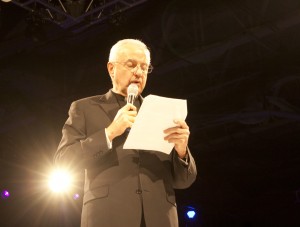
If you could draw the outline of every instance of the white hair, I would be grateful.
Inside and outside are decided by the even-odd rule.
[[[116,61],[117,56],[122,49],[123,46],[129,44],[133,44],[137,46],[139,46],[145,49],[148,52],[146,52],[150,61],[150,51],[146,44],[141,41],[137,39],[124,39],[117,42],[117,43],[113,45],[110,51],[109,57],[109,61],[111,62]]]

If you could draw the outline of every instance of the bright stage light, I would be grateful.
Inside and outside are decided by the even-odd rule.
[[[72,178],[70,174],[67,171],[63,170],[55,170],[50,176],[48,184],[51,190],[55,192],[67,192],[70,187],[72,183]]]

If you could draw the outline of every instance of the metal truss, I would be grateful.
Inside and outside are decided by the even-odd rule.
[[[29,11],[38,17],[44,20],[50,21],[56,24],[65,29],[69,29],[75,32],[79,32],[93,25],[114,17],[118,17],[121,13],[127,10],[146,2],[148,0],[12,0],[13,3]]]

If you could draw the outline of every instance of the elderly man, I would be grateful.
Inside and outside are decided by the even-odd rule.
[[[116,43],[111,49],[107,69],[112,81],[112,88],[106,94],[86,98],[73,102],[69,111],[69,116],[62,130],[63,135],[54,159],[57,164],[77,168],[85,168],[85,179],[83,203],[81,222],[81,227],[138,227],[142,226],[153,227],[178,227],[178,221],[174,189],[188,188],[196,179],[196,166],[193,158],[188,148],[189,128],[185,121],[181,119],[173,119],[177,126],[165,130],[165,140],[175,145],[170,155],[156,151],[123,149],[128,130],[134,122],[139,108],[143,101],[141,94],[147,82],[147,75],[153,70],[150,61],[150,51],[143,42],[133,39],[125,39]],[[127,89],[132,82],[138,86],[138,96],[133,104],[126,103]]]

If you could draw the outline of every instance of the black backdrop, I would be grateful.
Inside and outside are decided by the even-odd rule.
[[[49,194],[44,182],[51,167],[51,160],[60,139],[62,126],[67,117],[68,106],[75,99],[106,92],[111,85],[106,69],[109,49],[117,40],[125,38],[139,38],[151,47],[154,70],[149,76],[144,95],[153,94],[188,100],[188,122],[191,130],[190,147],[195,157],[199,172],[198,179],[192,187],[186,190],[177,190],[177,200],[181,226],[299,226],[300,157],[299,153],[300,89],[299,48],[300,4],[297,0],[281,1],[172,1],[149,1],[120,15],[117,20],[107,20],[77,34],[51,23],[43,24],[41,30],[28,34],[28,12],[12,3],[1,3],[0,74],[1,87],[0,132],[0,190],[9,189],[12,197],[0,201],[0,226],[78,226],[81,203],[80,199],[75,201],[70,196],[60,197]],[[198,219],[193,223],[186,223],[184,212],[187,206],[193,206],[198,212]],[[79,180],[76,184],[80,193],[82,182]],[[82,173],[78,172],[78,179],[82,179]]]

